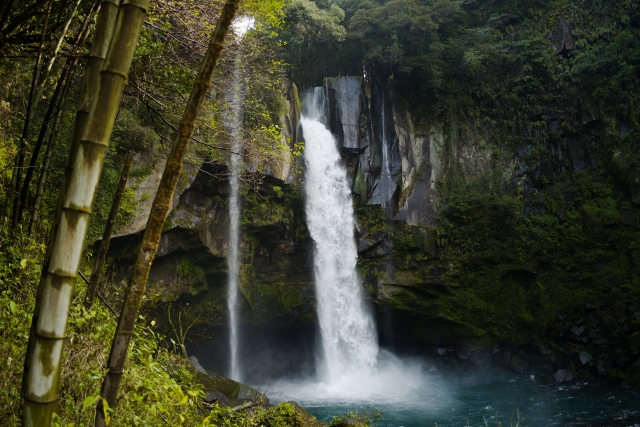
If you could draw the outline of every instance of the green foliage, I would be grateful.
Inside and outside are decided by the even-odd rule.
[[[245,412],[237,412],[230,409],[221,407],[217,405],[212,408],[211,413],[203,424],[205,426],[247,427],[318,427],[322,425],[313,417],[296,404],[291,402],[283,402],[276,406],[268,409],[263,409],[259,407]]]
[[[394,68],[405,74],[415,72],[423,78],[438,78],[443,71],[437,68],[441,46],[438,31],[441,25],[451,21],[459,14],[460,3],[456,1],[442,0],[431,2],[412,0],[390,0],[381,5],[360,9],[352,17],[349,24],[350,33],[362,43],[365,52],[363,60],[366,64],[378,60],[392,75]]]
[[[341,42],[346,39],[347,32],[343,25],[345,14],[343,10],[335,3],[320,5],[310,0],[293,0],[287,4],[284,10],[285,16],[283,28],[280,35],[280,45],[283,58],[290,65],[289,70],[295,79],[306,83],[310,78],[319,85],[322,78],[329,75],[323,67],[334,54],[333,52]]]
[[[111,415],[113,422],[119,425],[143,425],[154,426],[169,422],[173,425],[199,425],[203,417],[196,407],[203,393],[202,387],[195,382],[193,369],[189,363],[159,346],[160,338],[141,318],[135,333],[123,381],[122,397]],[[10,239],[4,231],[0,237],[0,358],[6,365],[5,373],[0,380],[0,393],[5,403],[1,408],[0,417],[6,426],[19,426],[20,392],[23,360],[30,327],[36,288],[39,278],[44,246],[26,238]],[[99,392],[108,350],[116,325],[116,318],[103,306],[98,304],[89,311],[82,305],[84,285],[79,282],[71,311],[67,331],[58,422],[60,426],[93,426],[95,397]]]
[[[295,403],[283,403],[268,410],[258,406],[245,411],[236,411],[216,405],[207,410],[202,401],[205,388],[215,378],[198,376],[190,362],[163,347],[164,338],[155,331],[156,323],[140,316],[131,343],[117,407],[108,409],[112,425],[141,426],[154,426],[169,425],[175,426],[282,427],[316,427],[321,424]],[[11,236],[3,229],[0,233],[0,359],[3,365],[3,374],[0,380],[0,398],[3,403],[0,414],[4,426],[17,427],[20,422],[20,389],[24,356],[30,328],[36,288],[39,278],[45,246],[31,239]],[[100,302],[87,310],[83,304],[85,288],[84,282],[78,282],[67,329],[59,410],[53,426],[68,427],[92,426],[110,343],[116,327],[116,318]]]
[[[382,411],[371,408],[369,408],[361,412],[357,411],[351,411],[339,416],[334,416],[329,425],[332,426],[344,426],[348,425],[353,426],[364,426],[375,425],[376,422],[382,418],[383,414]]]
[[[419,302],[408,300],[409,295],[393,297],[394,304],[413,310],[423,310],[431,316],[441,316],[459,326],[445,332],[450,340],[459,335],[475,336],[479,342],[511,341],[524,340],[553,318],[557,311],[573,305],[577,301],[594,301],[614,287],[637,286],[636,280],[631,278],[636,267],[628,262],[633,256],[633,242],[640,237],[632,224],[640,219],[640,210],[627,201],[625,193],[609,182],[596,181],[591,174],[585,173],[559,183],[526,199],[497,192],[492,179],[451,179],[442,186],[439,225],[431,234],[430,239],[438,249],[428,264],[419,263],[419,256],[424,250],[412,242],[408,230],[398,229],[393,257],[397,262],[396,282],[417,284],[432,293],[430,285],[434,280],[443,280],[447,287],[447,293],[437,293],[438,299]],[[442,271],[434,278],[432,268]]]

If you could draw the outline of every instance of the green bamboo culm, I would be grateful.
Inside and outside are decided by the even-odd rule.
[[[104,65],[115,27],[121,0],[103,0],[100,5],[100,9],[97,18],[95,29],[84,80],[75,119],[71,146],[65,173],[61,195],[66,193],[66,184],[69,180],[73,170],[78,145],[81,138],[86,132],[89,114],[94,104],[100,88],[100,73]],[[61,196],[53,223],[49,242],[43,263],[43,272],[47,268],[53,246],[53,239],[57,233],[64,198]]]
[[[60,359],[53,363],[58,366],[49,380],[50,384],[46,384],[37,389],[34,382],[37,378],[31,378],[27,374],[33,370],[32,366],[36,342],[38,341],[37,320],[43,308],[42,303],[46,287],[51,285],[51,278],[49,272],[50,259],[53,252],[59,250],[54,244],[58,234],[58,226],[66,193],[65,189],[73,171],[76,149],[79,139],[85,131],[90,109],[94,100],[97,96],[100,85],[100,71],[103,66],[114,31],[120,0],[106,0],[101,3],[94,32],[88,65],[80,97],[80,103],[76,114],[74,131],[68,163],[65,172],[65,179],[60,199],[43,262],[42,272],[38,290],[25,361],[22,389],[22,393],[24,405],[23,420],[23,425],[42,425],[47,426],[51,424],[52,414],[57,408],[59,385],[59,371]],[[50,341],[60,342],[58,351],[61,351],[62,345],[60,338],[53,337]],[[64,327],[58,336],[64,337]],[[66,280],[75,284],[75,278]],[[68,307],[65,312],[68,317]],[[47,339],[46,335],[42,338]]]
[[[204,99],[210,87],[213,72],[223,48],[224,41],[237,11],[240,0],[227,0],[210,41],[200,72],[196,79],[179,127],[177,136],[166,164],[160,184],[153,203],[146,228],[127,288],[123,306],[110,352],[106,373],[101,390],[101,396],[111,408],[115,404],[126,358],[128,347],[145,289],[150,269],[158,247],[163,225],[168,214],[179,175],[182,169],[183,157],[194,130],[196,121]],[[96,427],[105,427],[105,408],[100,400],[96,412]]]
[[[100,76],[99,91],[92,104],[84,134],[71,154],[69,162],[72,169],[65,186],[58,224],[50,243],[48,264],[44,266],[36,302],[30,339],[26,357],[23,388],[23,427],[51,426],[52,413],[56,411],[59,395],[61,360],[68,315],[94,199],[118,108],[133,56],[148,6],[149,0],[124,0],[120,6],[106,57]]]

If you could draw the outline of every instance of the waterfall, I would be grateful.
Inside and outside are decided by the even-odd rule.
[[[239,177],[242,172],[242,105],[244,101],[244,90],[242,81],[243,75],[242,63],[243,51],[241,43],[239,43],[234,65],[232,85],[232,91],[228,96],[228,111],[225,115],[225,126],[230,132],[231,136],[230,151],[230,181],[229,210],[228,278],[228,290],[227,305],[229,313],[230,378],[240,382],[242,375],[238,358],[239,334],[239,290],[238,286],[239,268],[240,199],[239,194],[240,181]],[[252,28],[254,21],[252,17],[241,17],[233,23],[234,32],[238,35],[240,41],[246,32]]]
[[[305,207],[308,228],[315,244],[314,259],[317,307],[322,343],[322,364],[319,370],[323,375],[323,380],[330,383],[337,381],[344,375],[372,367],[377,364],[378,346],[375,325],[363,298],[363,289],[356,270],[357,251],[354,234],[354,216],[351,193],[345,169],[341,164],[341,160],[335,139],[322,122],[326,113],[326,104],[322,87],[306,93],[304,116],[300,120],[305,142],[304,159],[306,168],[305,183]]]

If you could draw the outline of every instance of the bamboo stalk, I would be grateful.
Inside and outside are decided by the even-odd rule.
[[[205,97],[210,87],[212,74],[222,50],[225,39],[237,10],[240,0],[227,0],[209,44],[201,69],[196,79],[179,127],[179,131],[165,167],[151,210],[147,225],[127,288],[122,310],[110,352],[106,374],[102,385],[101,394],[110,407],[114,407],[130,340],[143,296],[145,291],[149,272],[158,247],[163,225],[168,214],[175,189],[182,167],[183,158],[189,141],[195,128],[195,123]],[[96,427],[105,427],[104,412],[101,400],[96,411]]]
[[[36,301],[32,327],[26,358],[23,388],[23,427],[49,426],[59,399],[60,373],[68,315],[94,199],[118,108],[148,5],[150,0],[125,0],[120,8],[104,65],[100,75],[99,91],[90,112],[86,129],[70,158],[72,169],[63,196],[59,222],[50,243],[48,263],[44,267]]]
[[[60,200],[52,226],[50,239],[43,262],[43,270],[47,268],[51,255],[50,250],[53,246],[52,240],[56,234],[59,225],[62,208],[62,195],[66,192],[65,188],[73,171],[79,139],[85,134],[89,114],[99,90],[100,84],[100,74],[107,54],[114,30],[121,0],[102,0],[95,27],[94,36],[91,46],[82,90],[80,96],[74,124],[74,129],[67,166],[65,168],[65,177]]]

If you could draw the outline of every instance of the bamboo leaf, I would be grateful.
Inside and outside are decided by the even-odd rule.
[[[83,409],[85,409],[96,404],[100,398],[100,396],[89,396],[85,398],[82,405]]]

